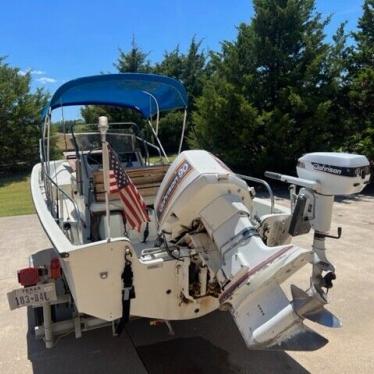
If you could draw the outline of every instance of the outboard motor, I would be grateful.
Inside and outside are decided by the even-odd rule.
[[[155,200],[155,207],[160,231],[168,233],[170,239],[173,239],[185,231],[185,227],[190,226],[193,220],[200,217],[200,212],[207,206],[215,200],[223,196],[228,197],[230,201],[239,201],[244,210],[251,210],[252,203],[247,184],[242,179],[237,176],[220,160],[208,152],[200,150],[182,152],[170,167],[162,182]],[[219,217],[220,215],[225,212],[220,212]]]
[[[315,231],[313,250],[306,250],[290,244],[271,247],[265,245],[257,230],[258,222],[254,219],[252,195],[246,183],[229,169],[224,163],[206,151],[185,151],[173,162],[160,187],[155,203],[159,232],[170,243],[183,243],[190,248],[192,256],[199,255],[203,263],[219,284],[221,288],[219,299],[221,309],[229,309],[248,347],[255,348],[314,350],[326,344],[327,340],[311,330],[302,323],[304,317],[331,327],[340,327],[340,321],[323,307],[327,302],[325,288],[329,287],[334,277],[334,267],[326,260],[324,242],[330,228],[333,199],[333,195],[340,193],[352,193],[361,191],[369,177],[367,159],[362,156],[331,154],[313,154],[302,157],[298,164],[299,178],[267,173],[270,177],[303,186],[298,196],[294,195],[294,210],[289,231],[292,236],[309,231],[311,226]],[[290,303],[279,285],[308,262],[314,264],[310,290],[305,292],[295,286],[291,288],[293,299]],[[330,275],[322,277],[323,271]]]

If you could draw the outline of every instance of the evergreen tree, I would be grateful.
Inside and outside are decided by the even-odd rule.
[[[205,77],[205,73],[206,57],[203,51],[201,51],[201,46],[202,40],[198,41],[193,37],[186,55],[184,57],[184,62],[181,76],[180,78],[185,86],[189,96],[189,110],[191,111],[194,107],[195,99],[201,95],[203,86],[203,82]]]
[[[205,77],[206,57],[205,53],[201,49],[201,41],[197,41],[195,37],[193,37],[186,53],[182,53],[178,46],[170,52],[165,51],[162,61],[152,66],[147,59],[148,53],[144,52],[136,43],[133,38],[131,49],[128,52],[121,50],[117,61],[114,65],[120,73],[131,72],[136,72],[155,73],[165,75],[180,80],[184,84],[189,95],[188,115],[187,129],[191,121],[191,112],[194,107],[195,99],[201,95]],[[138,124],[142,128],[147,130],[144,121],[138,113],[132,110],[102,106],[85,106],[81,111],[81,115],[87,123],[95,123],[100,115],[106,115],[113,122],[132,121]],[[182,127],[183,115],[180,110],[176,112],[161,114],[159,135],[167,152],[172,153],[177,151]]]
[[[179,111],[172,112],[161,114],[159,128],[159,136],[162,142],[164,148],[168,154],[177,152],[179,143],[179,139],[182,128],[183,114]],[[185,67],[185,55],[180,52],[179,45],[175,49],[170,52],[165,51],[162,61],[155,66],[154,71],[157,74],[165,75],[182,81],[183,74]]]
[[[203,82],[206,75],[206,55],[201,49],[202,40],[198,41],[193,36],[186,54],[180,52],[179,46],[170,52],[165,52],[163,59],[160,63],[155,66],[154,71],[155,73],[165,75],[179,80],[184,84],[189,96],[189,108],[191,111],[194,105],[194,100],[202,94]]]
[[[170,52],[165,51],[162,61],[155,66],[154,73],[161,74],[172,77],[181,81],[185,63],[185,56],[181,53],[178,45],[175,49]]]
[[[349,73],[347,78],[348,84],[348,98],[347,105],[349,112],[346,123],[354,132],[346,146],[348,150],[355,151],[366,154],[373,163],[374,159],[374,0],[365,0],[363,7],[363,13],[358,23],[358,31],[352,34],[357,44],[350,50],[350,56]]]
[[[165,53],[163,60],[155,68],[156,73],[165,75],[180,80],[184,85],[187,91],[189,100],[188,105],[187,130],[191,127],[191,113],[195,106],[195,100],[202,94],[203,84],[206,74],[206,58],[205,54],[201,49],[201,41],[197,41],[195,37],[193,37],[186,53],[181,53],[178,45],[173,51]],[[172,113],[167,113],[160,118],[160,130],[159,135],[166,150],[170,153],[175,153],[178,149],[183,120],[183,114],[180,110]]]
[[[89,105],[81,108],[81,114],[86,123],[96,123],[99,116],[107,116],[110,122],[134,122],[143,128],[144,125],[143,120],[140,114],[134,110],[123,108],[107,106],[97,106]],[[147,59],[148,53],[146,53],[140,48],[137,46],[134,36],[132,42],[131,49],[127,52],[120,49],[120,53],[116,63],[114,65],[120,73],[132,72],[147,73],[152,71],[149,61]]]
[[[223,42],[221,52],[212,54],[211,62],[213,73],[203,92],[203,96],[197,100],[197,109],[194,115],[195,130],[196,134],[189,140],[192,146],[203,144],[214,152],[223,155],[224,160],[239,170],[260,173],[269,168],[285,172],[293,171],[298,157],[305,152],[321,150],[331,150],[339,144],[336,134],[336,125],[339,113],[336,109],[333,98],[338,89],[336,83],[341,75],[341,68],[331,69],[330,64],[334,55],[333,48],[325,42],[324,28],[329,20],[324,20],[319,13],[315,11],[313,0],[254,0],[255,15],[250,24],[240,24],[237,39],[233,42]]]
[[[149,62],[147,59],[149,53],[144,52],[136,43],[134,35],[133,37],[130,51],[126,52],[121,49],[119,49],[120,54],[117,61],[114,65],[120,73],[132,72],[136,72],[143,73],[151,72],[151,67]]]

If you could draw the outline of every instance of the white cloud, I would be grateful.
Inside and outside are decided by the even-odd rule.
[[[57,80],[53,78],[47,77],[41,77],[35,80],[43,84],[55,83]]]
[[[23,76],[24,76],[29,73],[29,74],[34,75],[41,75],[45,74],[45,72],[41,70],[34,70],[30,68],[27,68],[23,70],[19,70],[18,75]]]
[[[31,74],[36,75],[41,75],[45,74],[45,71],[39,70],[31,70],[31,72],[30,70]]]
[[[34,77],[35,81],[40,83],[44,85],[47,84],[52,84],[57,82],[58,81],[54,78],[45,76],[42,76],[46,74],[46,72],[45,71],[39,70],[35,70],[29,67],[27,67],[27,68],[19,70],[17,75],[24,76],[28,74],[29,74],[33,76],[39,76],[38,78]]]
[[[28,69],[24,70],[20,70],[18,71],[18,75],[23,76],[24,76],[30,72],[30,70]]]

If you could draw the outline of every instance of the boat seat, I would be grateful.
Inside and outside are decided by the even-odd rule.
[[[157,194],[160,185],[170,165],[156,165],[158,166],[153,166],[137,168],[129,168],[125,170],[137,188],[147,205],[152,205]],[[105,189],[103,181],[103,174],[102,170],[98,170],[92,174],[93,180],[96,202],[105,202]],[[117,192],[109,195],[109,200],[114,201],[119,199]]]

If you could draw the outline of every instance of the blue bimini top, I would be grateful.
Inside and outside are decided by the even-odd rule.
[[[188,101],[187,93],[182,83],[175,79],[164,76],[154,74],[136,73],[124,73],[122,74],[105,74],[79,78],[68,82],[62,85],[55,93],[52,97],[47,107],[43,108],[42,115],[44,119],[50,108],[52,110],[62,106],[85,105],[106,105],[124,107],[134,109],[141,113],[143,117],[149,118],[157,113],[157,108],[160,112],[176,109],[186,108]]]

